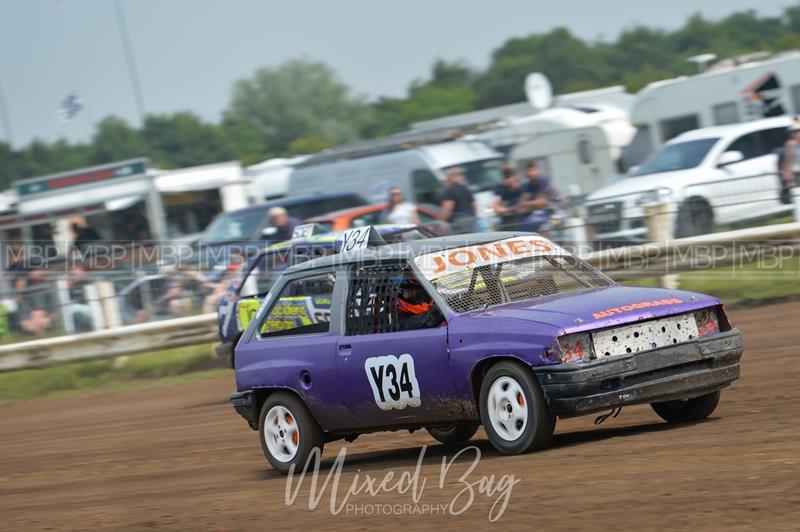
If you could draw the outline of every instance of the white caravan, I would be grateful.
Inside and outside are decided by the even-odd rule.
[[[637,94],[631,112],[631,121],[638,130],[636,136],[624,155],[625,166],[638,165],[649,154],[664,143],[683,132],[699,128],[737,123],[751,120],[790,114],[800,114],[800,52],[794,51],[771,56],[764,52],[720,61],[703,73],[650,83]]]

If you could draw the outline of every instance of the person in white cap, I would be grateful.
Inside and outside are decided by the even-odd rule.
[[[278,206],[269,209],[268,214],[272,225],[276,228],[276,232],[270,237],[270,240],[281,241],[289,240],[292,238],[295,227],[299,224],[299,220],[289,215],[285,208]]]
[[[781,169],[781,175],[784,187],[789,188],[800,185],[800,117],[796,117],[788,129],[788,133],[789,137],[784,146]]]

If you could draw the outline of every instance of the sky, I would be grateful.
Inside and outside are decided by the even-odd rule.
[[[625,28],[640,24],[667,29],[679,28],[691,14],[698,12],[711,19],[723,17],[735,11],[754,9],[761,15],[776,15],[798,0],[729,0],[721,1],[673,0],[662,2],[635,0],[565,0],[544,2],[535,0],[402,0],[119,0],[125,13],[147,113],[169,113],[188,109],[209,121],[217,121],[230,100],[232,84],[263,66],[274,67],[289,59],[300,57],[322,61],[334,68],[355,93],[371,99],[381,95],[403,96],[411,80],[427,77],[434,59],[463,60],[479,69],[488,65],[492,51],[510,37],[546,32],[556,26],[565,26],[581,38],[612,40]],[[138,126],[140,122],[112,0],[0,0],[0,90],[4,95],[15,147],[23,146],[35,138],[51,141],[62,137],[74,142],[89,140],[98,121],[112,113]],[[84,110],[68,123],[60,122],[55,109],[73,91],[85,102]],[[8,134],[0,124],[0,140],[9,141]]]

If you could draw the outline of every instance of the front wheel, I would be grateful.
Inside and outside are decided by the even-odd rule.
[[[503,361],[492,366],[483,378],[480,393],[480,410],[481,420],[490,442],[500,452],[506,454],[517,454],[544,448],[549,444],[554,431],[556,418],[549,410],[542,391],[532,372],[518,363]]]
[[[427,430],[433,438],[444,444],[457,444],[467,442],[475,433],[479,427],[479,423],[469,422],[455,424],[444,426],[428,427]]]
[[[268,397],[262,406],[259,423],[259,431],[261,447],[267,459],[274,469],[284,474],[288,473],[293,464],[296,470],[304,467],[313,450],[319,448],[320,457],[324,443],[324,435],[322,430],[313,418],[304,403],[296,396],[287,392],[276,392]]]
[[[680,423],[705,419],[714,411],[718,404],[721,392],[716,391],[705,395],[686,400],[678,400],[655,403],[650,404],[654,411],[664,420],[671,423]]]

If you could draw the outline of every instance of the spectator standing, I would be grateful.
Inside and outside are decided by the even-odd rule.
[[[92,227],[87,225],[82,225],[78,223],[74,222],[71,227],[74,237],[73,245],[82,255],[91,249],[92,245],[98,242],[102,239],[98,231]]]
[[[273,207],[268,212],[271,222],[276,229],[276,230],[271,239],[279,242],[289,240],[291,239],[295,228],[299,223],[298,219],[289,215],[285,208],[281,207]]]
[[[453,234],[475,232],[476,212],[474,198],[471,192],[464,182],[463,170],[458,167],[448,169],[445,173],[445,181],[446,185],[441,196],[441,206],[440,219],[450,223]]]
[[[516,174],[512,165],[507,164],[502,168],[503,178],[502,182],[495,187],[494,192],[493,209],[500,219],[500,229],[505,230],[514,230],[520,222],[520,216],[516,210],[516,207],[523,193],[523,189]]]
[[[800,117],[796,117],[788,129],[788,138],[784,146],[783,151],[781,170],[782,183],[784,188],[787,189],[800,185]]]
[[[517,211],[524,216],[524,229],[531,231],[537,231],[547,226],[554,212],[565,209],[567,205],[566,198],[551,183],[549,177],[543,175],[539,166],[535,161],[529,161],[526,165],[526,173],[527,181],[522,188],[522,194],[517,207]]]
[[[394,187],[389,190],[389,198],[385,216],[387,223],[401,225],[411,224],[420,225],[420,220],[418,214],[416,205],[406,200],[403,192],[399,187]]]

